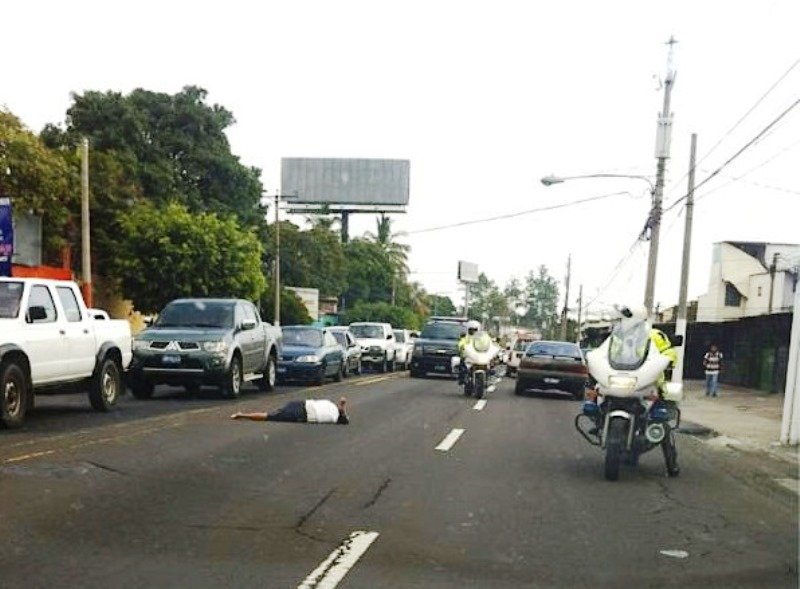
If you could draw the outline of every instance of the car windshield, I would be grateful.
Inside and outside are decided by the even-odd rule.
[[[530,357],[537,356],[566,357],[578,359],[582,358],[579,347],[575,344],[564,343],[560,342],[535,342],[530,344],[527,350],[526,355]]]
[[[363,339],[383,339],[384,335],[383,328],[378,325],[353,325],[349,328],[356,338]]]
[[[197,300],[193,301],[181,301],[168,304],[161,312],[154,326],[160,328],[177,327],[233,328],[234,324],[234,303],[223,301],[210,301]]]
[[[0,319],[12,319],[17,317],[19,313],[21,299],[23,292],[23,283],[19,282],[5,282],[0,282]]]
[[[398,343],[405,343],[405,335],[403,331],[394,331],[395,339]]]
[[[347,347],[347,340],[346,335],[344,332],[334,331],[332,333],[334,337],[341,346]]]
[[[317,348],[322,346],[323,339],[323,335],[321,331],[315,329],[305,328],[283,328],[283,341],[284,345],[293,345],[297,346]]]
[[[437,322],[427,324],[423,329],[421,336],[422,339],[441,340],[458,340],[465,329],[462,325],[455,323],[441,323]]]

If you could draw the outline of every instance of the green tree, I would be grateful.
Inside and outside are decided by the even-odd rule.
[[[487,322],[496,317],[502,318],[507,316],[509,307],[507,299],[494,282],[487,277],[484,273],[480,273],[478,278],[478,282],[469,285],[470,293],[470,306],[468,315],[471,319],[475,319],[479,321]]]
[[[390,264],[394,271],[395,277],[404,280],[408,272],[407,257],[410,250],[410,246],[399,242],[395,239],[399,236],[392,231],[392,219],[385,214],[383,212],[376,221],[376,233],[368,232],[365,237],[370,241],[380,246],[386,254]]]
[[[355,305],[358,301],[371,302],[384,302],[389,303],[391,299],[393,282],[395,278],[392,265],[389,256],[381,245],[362,239],[355,239],[344,245],[345,253],[346,284],[345,299],[347,307]]]
[[[117,276],[124,294],[132,300],[137,308],[145,312],[156,312],[170,300],[181,297],[236,297],[258,301],[266,286],[261,269],[261,245],[253,231],[242,230],[233,218],[207,213],[192,214],[185,206],[175,203],[160,208],[148,203],[141,203],[120,219],[120,247],[127,255],[112,258],[111,275]]]
[[[530,271],[526,278],[526,300],[527,312],[523,319],[526,325],[542,329],[546,337],[553,337],[559,296],[558,282],[549,272],[545,265],[539,265],[538,272]]]
[[[400,329],[408,329],[417,330],[422,328],[423,318],[407,308],[395,306],[385,302],[368,302],[360,301],[353,307],[348,309],[345,313],[345,319],[347,323],[359,321],[384,322],[390,323],[394,327]]]
[[[428,296],[428,302],[427,304],[432,316],[457,316],[457,310],[455,305],[450,297],[436,294],[432,294]]]
[[[0,192],[12,199],[12,205],[16,211],[31,211],[42,217],[44,247],[43,256],[45,263],[56,264],[61,247],[67,244],[70,231],[79,226],[81,222],[72,215],[80,208],[74,189],[77,181],[77,169],[71,169],[63,156],[47,148],[39,138],[24,126],[18,118],[8,111],[0,110]]]
[[[235,122],[233,114],[221,106],[206,104],[206,90],[188,85],[180,92],[174,95],[137,89],[126,95],[120,93],[91,91],[73,95],[73,103],[67,111],[65,130],[50,124],[42,131],[42,137],[49,146],[71,149],[77,147],[82,137],[89,137],[92,153],[100,152],[112,155],[126,166],[126,173],[133,176],[143,197],[159,205],[177,201],[185,205],[193,212],[209,211],[235,215],[243,226],[262,224],[265,211],[260,201],[263,190],[258,169],[242,165],[238,157],[231,153],[225,130]]]
[[[299,297],[292,291],[281,288],[281,298],[280,302],[281,310],[281,325],[307,325],[312,323],[312,319],[305,305]],[[262,319],[274,324],[274,289],[272,285],[268,285],[261,297],[260,302],[260,311]]]

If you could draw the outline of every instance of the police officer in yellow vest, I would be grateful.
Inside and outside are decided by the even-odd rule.
[[[659,352],[670,360],[670,364],[665,372],[661,374],[657,383],[659,390],[663,395],[666,382],[666,372],[671,373],[677,362],[677,354],[668,336],[662,331],[656,328],[651,328],[649,335],[651,341],[652,341]]]
[[[465,349],[471,338],[480,330],[481,326],[479,322],[474,320],[467,321],[467,333],[462,335],[457,344],[459,356],[461,361],[458,370],[458,383],[459,385],[463,384],[465,364],[464,366]]]

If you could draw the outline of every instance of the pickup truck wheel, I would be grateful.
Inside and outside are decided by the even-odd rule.
[[[154,390],[154,385],[145,381],[134,379],[131,385],[131,392],[136,399],[143,399],[141,400],[149,399],[153,396]]]
[[[274,356],[269,355],[263,377],[260,380],[260,386],[263,391],[270,392],[275,390],[277,375],[276,364]]]
[[[242,376],[241,361],[239,357],[235,355],[231,360],[231,364],[225,378],[225,382],[221,388],[223,396],[227,398],[236,398],[240,396],[242,381]]]
[[[121,370],[113,358],[107,357],[103,359],[98,371],[92,380],[89,395],[89,399],[92,407],[97,411],[107,412],[115,405],[120,395],[122,388]]]
[[[28,389],[25,374],[21,367],[12,361],[0,363],[0,423],[7,428],[16,428],[22,426],[28,405],[28,397],[31,393]]]

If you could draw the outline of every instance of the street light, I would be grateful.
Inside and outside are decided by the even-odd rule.
[[[650,187],[651,195],[655,192],[655,186],[649,178],[645,176],[638,175],[616,174],[605,173],[601,174],[595,174],[561,177],[552,175],[541,178],[541,182],[544,186],[548,187],[554,184],[562,183],[568,180],[580,179],[603,178],[615,178],[638,179],[647,182]]]
[[[645,290],[645,305],[648,314],[652,313],[653,297],[655,282],[655,272],[657,257],[657,245],[653,242],[657,242],[657,225],[660,221],[660,198],[658,197],[656,185],[646,176],[636,175],[602,173],[564,177],[560,177],[551,175],[541,178],[542,184],[547,187],[570,180],[577,179],[611,178],[634,179],[644,181],[650,186],[651,202],[651,209],[647,224],[651,231],[651,245],[649,253],[647,278]]]

